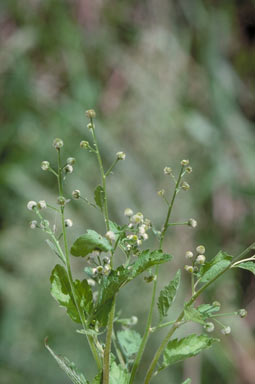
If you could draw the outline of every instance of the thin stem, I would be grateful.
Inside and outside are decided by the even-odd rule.
[[[184,225],[188,225],[188,222],[183,222],[181,223],[168,223],[168,226],[173,226]]]
[[[119,160],[117,157],[113,162],[112,164],[106,172],[105,174],[106,178],[111,172]]]
[[[124,360],[123,356],[120,349],[118,347],[116,340],[117,339],[113,328],[112,334],[113,344],[116,351],[116,353],[118,357],[119,361],[123,368],[126,368],[126,364]]]
[[[148,316],[145,331],[137,355],[132,368],[129,384],[133,383],[137,370],[144,352],[149,336],[150,335],[152,318],[155,301],[157,285],[159,269],[158,264],[155,268],[155,280],[154,280],[152,296],[149,312]],[[168,210],[164,225],[161,233],[160,240],[159,249],[162,249],[164,238],[168,227],[169,219],[170,219],[172,210],[180,183],[184,166],[182,166],[176,183],[175,188]]]
[[[166,322],[158,325],[158,326],[151,328],[151,332],[154,332],[159,329],[167,327],[170,325],[174,325],[172,324],[176,323],[176,320],[171,321],[167,322]],[[182,324],[184,323],[183,321]]]
[[[113,325],[115,310],[115,295],[114,297],[112,306],[108,319],[108,325],[106,339],[106,343],[104,352],[103,371],[103,384],[109,384],[110,363],[111,343],[113,329]]]
[[[159,359],[161,355],[169,341],[171,337],[175,331],[179,326],[180,321],[183,319],[184,314],[184,310],[183,310],[178,317],[175,323],[171,328],[166,336],[163,340],[160,346],[156,352],[148,370],[145,379],[144,384],[149,384]],[[229,270],[234,263],[248,254],[251,249],[254,249],[255,245],[255,243],[253,243],[240,254],[234,258],[232,262],[223,270],[216,275],[212,280],[202,286],[191,298],[187,304],[187,306],[188,306],[192,305],[199,295],[210,285],[223,274],[228,270]]]

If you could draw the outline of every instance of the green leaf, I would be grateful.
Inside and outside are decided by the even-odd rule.
[[[242,269],[250,270],[248,271],[252,272],[255,276],[255,263],[251,261],[247,261],[249,262],[243,262],[236,265],[234,266]]]
[[[168,344],[164,352],[163,357],[163,361],[162,366],[158,369],[161,370],[171,365],[189,358],[198,354],[203,350],[209,348],[215,342],[219,341],[219,339],[211,338],[206,335],[199,335],[193,334],[184,338],[171,340]]]
[[[129,267],[130,269],[132,278],[133,278],[155,265],[164,263],[170,261],[172,258],[172,256],[168,254],[163,253],[161,250],[152,251],[152,252],[149,250],[145,250],[139,255],[137,260]]]
[[[113,361],[111,365],[109,378],[110,380],[110,384],[128,384],[130,376],[128,372],[119,366]]]
[[[63,356],[55,354],[53,350],[51,349],[47,343],[47,339],[45,339],[45,346],[53,357],[57,362],[61,369],[64,371],[74,384],[88,384],[88,383],[83,375],[84,374],[79,373],[76,368],[74,363],[70,362],[69,359]]]
[[[101,185],[98,185],[95,190],[94,193],[94,199],[98,207],[100,207],[101,210],[103,210],[104,202],[104,198],[105,196],[103,188]]]
[[[189,378],[185,380],[182,384],[190,384],[191,383],[191,379]]]
[[[135,331],[130,329],[125,329],[127,330],[120,331],[117,333],[117,337],[122,350],[125,355],[128,359],[134,357],[138,351],[141,343],[142,339],[139,333]]]
[[[91,287],[88,283],[86,279],[82,280],[84,281],[75,280],[74,283],[75,290],[77,299],[80,307],[82,309],[87,313],[85,314],[89,314],[92,312],[93,308],[93,295]]]
[[[80,318],[74,302],[70,284],[68,278],[66,270],[63,266],[57,264],[53,270],[51,274],[50,280],[51,284],[51,294],[60,305],[61,306],[66,308],[69,315],[73,321],[80,323]]]
[[[87,233],[79,237],[74,243],[71,248],[71,254],[74,256],[80,256],[84,257],[94,251],[101,251],[106,252],[111,250],[112,248],[108,240],[93,230],[87,230]]]
[[[220,251],[211,261],[207,263],[201,268],[200,277],[200,282],[204,282],[205,283],[212,280],[213,279],[226,268],[230,265],[232,260],[232,256],[231,256],[226,253],[222,251]]]
[[[102,382],[102,372],[99,372],[89,384],[101,384]]]
[[[163,318],[163,317],[167,316],[168,311],[174,300],[175,300],[176,294],[180,284],[180,280],[181,274],[180,270],[178,270],[174,278],[166,287],[161,290],[158,300],[157,304],[160,316],[160,322]]]
[[[194,322],[198,323],[203,324],[205,323],[204,318],[204,317],[196,308],[189,306],[184,308],[184,321],[190,322]]]
[[[220,309],[220,305],[213,305],[207,304],[203,304],[199,306],[196,309],[203,315],[204,319],[205,319],[211,316],[214,312],[218,312]]]

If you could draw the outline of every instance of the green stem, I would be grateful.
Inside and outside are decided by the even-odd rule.
[[[188,225],[188,222],[183,222],[181,223],[168,223],[168,226],[173,226],[184,225]]]
[[[107,177],[111,172],[119,160],[120,159],[116,158],[108,170],[106,171],[105,176]]]
[[[153,310],[155,303],[157,285],[158,277],[159,267],[158,264],[155,268],[155,278],[154,282],[151,302],[148,316],[145,330],[140,347],[139,348],[137,355],[132,368],[129,384],[132,384],[135,378],[136,373],[142,357],[149,337],[151,329]],[[168,210],[164,225],[161,233],[160,240],[159,249],[162,249],[164,238],[168,227],[168,223],[171,215],[172,210],[177,193],[180,183],[184,166],[182,166],[176,183],[175,188]]]
[[[126,368],[126,365],[122,354],[119,348],[118,347],[116,340],[117,339],[113,328],[112,334],[113,344],[116,351],[116,353],[118,357],[119,361],[123,368]]]
[[[152,377],[157,364],[160,357],[168,343],[171,337],[175,331],[179,326],[180,321],[183,319],[184,314],[184,310],[183,310],[178,317],[166,336],[163,340],[160,346],[156,352],[151,363],[146,375],[145,379],[144,384],[149,384]],[[191,298],[187,304],[187,306],[188,306],[192,305],[199,295],[210,285],[228,270],[229,270],[234,263],[248,254],[251,249],[254,249],[255,245],[255,243],[253,243],[246,249],[240,254],[236,257],[233,260],[224,270],[220,272],[210,281],[202,286]]]
[[[106,343],[104,352],[103,371],[103,384],[109,384],[110,363],[111,343],[113,329],[113,325],[115,310],[115,295],[113,301],[113,302],[111,310],[109,314],[108,321],[107,333],[106,338]]]

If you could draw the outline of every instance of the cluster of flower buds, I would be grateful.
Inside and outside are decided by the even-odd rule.
[[[198,270],[198,266],[204,265],[206,258],[204,254],[205,252],[205,247],[202,245],[200,245],[196,247],[197,256],[196,257],[192,264],[193,265],[185,265],[184,268],[187,272],[191,273],[199,271]],[[193,252],[189,250],[185,254],[185,258],[189,260],[193,260],[194,254]]]
[[[37,202],[33,201],[29,201],[27,204],[27,205],[28,210],[32,210],[31,211],[35,209],[36,207],[39,210],[43,209],[47,207],[47,204],[45,200],[41,200]]]
[[[148,236],[147,232],[150,228],[151,227],[151,223],[149,219],[144,218],[144,215],[140,212],[138,212],[134,214],[133,210],[129,208],[125,208],[124,214],[127,218],[128,216],[129,222],[128,227],[130,231],[126,238],[126,247],[127,251],[133,250],[134,251],[140,246],[142,245],[143,241],[147,240]]]
[[[108,256],[104,256],[100,264],[93,268],[92,269],[92,274],[94,278],[96,278],[102,276],[108,276],[111,271],[110,259]],[[95,254],[93,259],[93,256],[90,256],[90,262],[96,264],[95,259]]]

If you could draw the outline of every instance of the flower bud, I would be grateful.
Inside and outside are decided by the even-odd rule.
[[[58,150],[62,147],[63,147],[64,144],[62,139],[58,138],[55,138],[53,142],[53,146]]]
[[[231,327],[229,326],[224,327],[221,331],[223,333],[221,334],[227,335],[231,333]]]
[[[73,191],[72,192],[72,197],[75,199],[79,199],[81,194],[80,192],[81,191],[77,189]]]
[[[187,272],[192,273],[194,272],[194,270],[193,266],[187,265],[185,265],[184,268]]]
[[[89,130],[96,127],[95,126],[95,125],[90,122],[87,124],[87,127]]]
[[[198,255],[196,259],[196,263],[202,265],[204,264],[206,259],[204,255]]]
[[[247,315],[247,311],[245,309],[241,309],[238,311],[238,315],[242,318],[245,318]]]
[[[188,226],[192,227],[193,228],[197,227],[197,221],[195,219],[191,218],[188,220]]]
[[[215,307],[219,307],[220,310],[221,305],[222,304],[218,301],[215,301],[211,304]]]
[[[138,224],[143,222],[143,214],[140,212],[137,213],[131,217],[131,222],[135,224]]]
[[[190,189],[190,185],[186,182],[184,182],[181,184],[181,188],[185,191],[188,191]]]
[[[123,152],[117,152],[116,155],[117,159],[120,160],[125,160],[126,156],[127,155]]]
[[[27,204],[27,209],[29,210],[33,210],[37,205],[38,204],[34,201],[29,201]]]
[[[76,161],[76,159],[72,157],[68,157],[67,160],[67,164],[72,165],[74,165]]]
[[[190,174],[191,172],[192,174],[192,167],[190,166],[186,168],[186,172]]]
[[[107,276],[110,272],[111,271],[111,267],[110,264],[106,264],[103,269],[103,274]]]
[[[142,241],[143,240],[139,239],[137,241],[137,246],[141,246],[142,245]]]
[[[72,173],[73,171],[73,166],[69,164],[68,164],[64,167],[64,171],[67,173]]]
[[[166,175],[170,175],[172,171],[173,170],[169,167],[167,165],[164,169],[164,174]]]
[[[100,265],[96,268],[98,270],[96,271],[100,274],[103,273],[104,268],[102,268],[104,267]]]
[[[187,166],[189,164],[189,160],[185,160],[185,159],[181,161],[181,165],[183,166]]]
[[[193,256],[193,252],[189,251],[188,250],[185,254],[185,258],[187,259],[191,259]]]
[[[64,221],[65,227],[68,227],[66,228],[71,227],[73,226],[73,223],[71,219],[65,219]]]
[[[165,194],[165,190],[163,189],[160,190],[156,193],[160,196],[164,196]]]
[[[131,325],[136,325],[138,321],[138,318],[136,316],[132,316],[130,320]]]
[[[213,332],[215,328],[214,324],[211,322],[206,322],[206,324],[204,326],[205,330],[210,333],[211,332]]]
[[[107,231],[107,234],[106,232],[105,236],[108,240],[113,241],[115,240],[115,235],[113,231]]]
[[[48,161],[42,161],[41,165],[41,169],[44,171],[45,171],[49,170],[50,164]]]
[[[90,148],[89,147],[89,142],[84,140],[83,139],[80,143],[80,147],[86,149]]]
[[[93,279],[89,278],[88,280],[87,278],[87,282],[89,286],[93,287],[97,284],[96,283]]]
[[[36,220],[34,220],[30,222],[30,228],[33,229],[37,228],[38,224]]]
[[[60,206],[64,206],[66,204],[66,200],[65,197],[61,196],[60,195],[57,199],[57,204],[62,205]]]
[[[47,207],[47,204],[45,200],[40,200],[37,204],[38,209],[43,209]]]
[[[200,245],[196,247],[196,251],[200,254],[204,254],[205,252],[205,247],[202,245]]]
[[[85,113],[88,118],[92,119],[96,117],[96,114],[94,110],[92,109],[90,109],[85,112]]]
[[[92,268],[92,274],[94,277],[98,275],[98,271],[97,268]]]
[[[124,211],[124,215],[128,217],[131,217],[133,214],[133,210],[129,208],[126,208]]]
[[[102,260],[104,265],[106,264],[110,264],[110,258],[106,256],[104,256]]]

